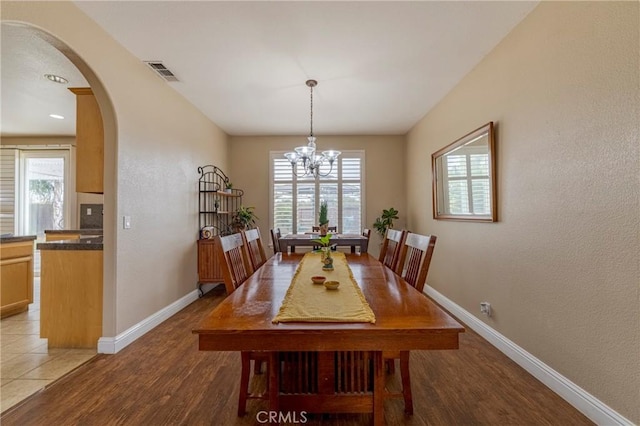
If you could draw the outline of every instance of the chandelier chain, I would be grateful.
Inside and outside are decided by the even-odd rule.
[[[313,135],[313,88],[319,83],[315,80],[307,80],[306,84],[310,89],[310,134],[308,138],[308,144],[304,146],[296,147],[294,151],[288,152],[284,154],[291,164],[293,175],[302,177],[310,175],[316,178],[329,176],[332,172],[334,163],[342,152],[331,149],[318,154],[316,150],[316,139]],[[325,163],[329,163],[329,170],[325,173],[321,173],[320,168]],[[298,171],[298,167],[302,168],[299,175]]]
[[[310,136],[313,136],[313,85],[311,85],[310,88]]]

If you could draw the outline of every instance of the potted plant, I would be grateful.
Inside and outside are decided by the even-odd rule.
[[[322,255],[321,257],[323,264],[323,270],[333,270],[333,259],[331,256],[330,240],[332,235],[331,233],[327,233],[327,234],[317,239],[314,239],[313,242],[321,246],[321,251]]]
[[[227,180],[226,182],[225,180],[225,192],[230,193],[232,192],[233,184],[231,181]]]
[[[386,234],[388,228],[393,228],[393,219],[399,219],[397,210],[392,207],[389,209],[384,209],[382,215],[376,219],[373,225],[374,228],[383,239]]]
[[[257,219],[259,219],[254,212],[254,207],[248,207],[240,206],[233,214],[233,225],[236,230],[239,231],[252,228],[255,224]]]
[[[320,203],[319,215],[319,219],[320,235],[322,236],[327,235],[329,221],[328,218],[328,206],[327,201],[323,200]]]

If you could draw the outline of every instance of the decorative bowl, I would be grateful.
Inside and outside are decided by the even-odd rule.
[[[312,276],[311,279],[314,284],[322,284],[325,282],[326,278],[327,277],[321,276]]]
[[[340,284],[338,281],[326,281],[325,280],[324,285],[327,290],[337,290]]]

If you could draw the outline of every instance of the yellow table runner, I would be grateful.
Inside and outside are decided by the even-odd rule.
[[[364,322],[375,323],[375,316],[356,282],[348,265],[344,253],[332,252],[331,256],[334,258],[334,271],[322,271],[321,253],[307,253],[300,262],[277,315],[272,321],[273,323],[286,322]],[[324,285],[312,284],[311,277],[320,275],[326,277],[328,281],[339,281],[341,286],[336,290],[327,290]]]

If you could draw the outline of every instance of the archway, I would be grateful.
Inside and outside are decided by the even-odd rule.
[[[15,21],[2,21],[2,25],[18,25],[28,30],[33,35],[43,40],[58,50],[74,64],[86,79],[92,89],[100,108],[104,129],[104,181],[103,254],[104,258],[103,281],[103,316],[102,337],[109,339],[115,337],[116,323],[116,248],[117,244],[116,225],[116,211],[117,201],[116,184],[117,168],[116,163],[117,141],[117,125],[115,112],[107,90],[87,63],[69,46],[54,35],[42,29],[28,23]],[[102,351],[98,342],[98,352]]]

